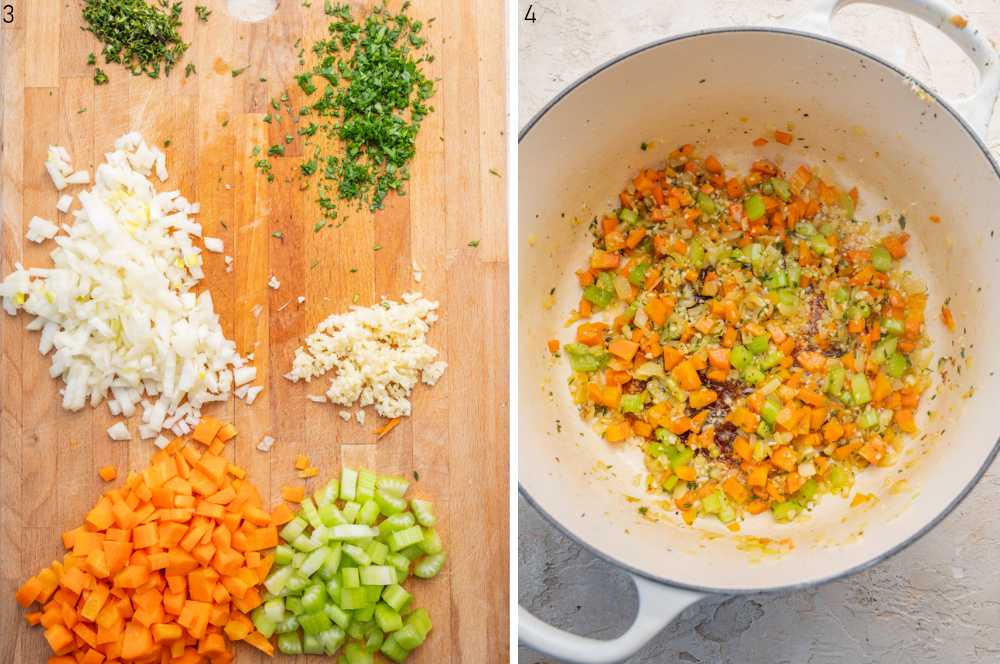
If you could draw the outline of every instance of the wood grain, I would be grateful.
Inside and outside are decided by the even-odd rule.
[[[15,20],[0,31],[0,274],[7,275],[17,262],[43,266],[51,249],[23,241],[30,216],[56,217],[56,193],[42,167],[48,144],[64,144],[78,166],[92,171],[117,136],[134,129],[166,150],[171,179],[160,189],[175,188],[200,205],[205,234],[222,238],[235,266],[227,273],[221,254],[206,256],[206,279],[225,330],[243,353],[253,353],[264,391],[252,407],[238,401],[215,405],[210,413],[235,422],[241,433],[228,451],[274,505],[283,485],[296,482],[292,458],[307,453],[326,478],[347,464],[419,478],[413,493],[435,500],[450,561],[436,580],[409,584],[434,619],[435,629],[413,663],[499,663],[508,661],[508,324],[505,171],[506,28],[503,4],[485,0],[421,0],[413,12],[425,21],[435,59],[428,73],[439,81],[432,114],[424,122],[406,196],[392,196],[378,215],[345,208],[343,226],[313,232],[319,216],[311,194],[283,181],[297,170],[298,147],[274,161],[275,183],[268,184],[254,169],[253,148],[280,141],[294,126],[263,123],[271,99],[288,89],[295,107],[299,93],[290,77],[299,69],[296,39],[308,43],[326,33],[321,1],[281,0],[274,16],[256,24],[229,17],[225,0],[185,2],[183,35],[192,45],[178,71],[163,79],[134,78],[116,66],[105,67],[111,83],[95,88],[85,55],[100,50],[92,35],[80,30],[82,0],[14,0]],[[12,597],[17,584],[62,552],[59,533],[78,524],[104,488],[96,469],[112,462],[122,470],[143,468],[153,451],[149,442],[112,443],[104,431],[115,420],[104,407],[70,414],[60,409],[59,384],[47,376],[49,361],[37,353],[37,335],[24,331],[25,318],[0,317],[0,627],[13,662],[42,662],[49,653],[39,630],[29,629]],[[326,380],[297,386],[281,378],[302,338],[330,313],[416,290],[441,303],[441,318],[429,336],[450,366],[436,387],[419,386],[413,396],[414,414],[378,443],[372,433],[381,420],[371,411],[364,425],[340,420],[337,407],[307,401],[306,394],[323,392]],[[207,24],[195,20],[194,4],[206,4],[213,12]],[[263,662],[266,658],[241,645],[239,662]],[[269,455],[254,449],[265,434],[278,440]],[[198,74],[185,79],[182,67],[194,62]],[[413,282],[413,261],[422,268],[422,283]],[[282,282],[278,291],[266,287],[271,274]]]

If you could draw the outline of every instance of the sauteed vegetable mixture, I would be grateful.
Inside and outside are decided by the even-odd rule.
[[[577,272],[583,296],[575,313],[576,339],[561,349],[573,369],[570,387],[582,413],[610,443],[642,445],[650,491],[671,498],[687,523],[711,515],[735,530],[741,517],[770,510],[777,521],[792,520],[825,493],[848,494],[857,471],[890,464],[901,450],[904,435],[916,432],[914,413],[930,380],[924,326],[926,287],[903,268],[909,235],[854,218],[858,190],[845,191],[819,178],[804,164],[788,175],[773,161],[758,159],[745,176],[728,174],[716,156],[699,157],[691,144],[671,152],[662,170],[643,170],[620,195],[620,208],[593,223],[594,248],[588,265]],[[778,142],[785,143],[792,137],[777,131]]]

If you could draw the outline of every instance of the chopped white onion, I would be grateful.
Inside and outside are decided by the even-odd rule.
[[[222,253],[224,250],[224,244],[222,239],[214,237],[205,236],[203,239],[203,243],[206,250],[215,253]]]
[[[29,222],[29,227],[25,237],[29,240],[36,243],[42,243],[56,236],[58,232],[59,228],[56,224],[48,220],[33,216]]]
[[[119,421],[107,429],[107,434],[112,440],[119,441],[126,441],[132,439],[125,422]]]
[[[257,446],[257,450],[264,452],[268,452],[274,444],[275,440],[272,436],[264,436]]]
[[[68,212],[73,200],[72,196],[68,195],[62,195],[58,201],[56,207],[60,212],[66,213]]]

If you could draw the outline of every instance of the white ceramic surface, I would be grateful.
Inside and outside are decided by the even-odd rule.
[[[992,212],[1000,203],[1000,180],[985,150],[956,115],[897,71],[843,45],[805,35],[773,31],[731,30],[669,40],[617,62],[574,88],[527,130],[519,146],[519,477],[524,495],[577,540],[635,573],[679,587],[729,593],[811,585],[870,565],[917,536],[962,496],[994,453],[999,428],[990,417],[1000,379],[990,374],[1000,355],[991,333],[1000,316],[988,304],[997,301],[996,256],[982,251]],[[842,501],[828,497],[805,521],[783,526],[766,519],[749,519],[738,536],[702,523],[691,529],[668,517],[655,523],[639,517],[636,501],[649,500],[636,481],[643,467],[640,453],[607,446],[580,422],[565,386],[567,367],[546,357],[545,339],[568,340],[573,332],[562,324],[579,296],[573,273],[589,251],[588,221],[612,206],[616,193],[636,169],[657,164],[674,145],[695,141],[739,169],[757,152],[749,141],[791,121],[799,138],[790,149],[772,144],[762,152],[791,166],[808,161],[836,181],[860,185],[862,218],[887,207],[906,214],[914,250],[911,262],[931,286],[929,317],[937,357],[954,357],[963,367],[925,403],[920,423],[936,435],[912,444],[902,464],[860,476],[857,491],[876,492],[881,501],[868,508],[851,509]],[[778,555],[764,555],[746,543],[747,535],[792,540],[795,547]],[[976,52],[985,75],[978,99],[965,105],[975,115],[978,102],[995,95],[990,55]],[[936,311],[948,296],[960,325],[959,333],[947,334],[937,322]],[[553,636],[522,614],[522,635]],[[919,10],[942,16],[939,3],[917,3]],[[937,227],[926,218],[938,213],[949,222]],[[574,661],[610,661],[605,659],[569,654]],[[655,147],[645,152],[638,147],[645,140]]]

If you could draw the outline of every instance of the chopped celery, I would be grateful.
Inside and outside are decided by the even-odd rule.
[[[410,484],[407,480],[401,477],[379,477],[376,484],[377,488],[385,492],[398,497],[402,497],[407,491]]]
[[[879,421],[879,417],[878,413],[875,409],[868,407],[857,417],[856,424],[863,429],[870,429],[876,426]]]
[[[412,597],[401,585],[409,575],[412,560],[417,577],[430,578],[439,573],[446,561],[442,540],[433,526],[436,521],[431,502],[424,500],[406,501],[405,495],[410,483],[398,477],[379,478],[371,471],[344,469],[342,482],[332,481],[301,503],[299,512],[281,531],[282,540],[275,549],[274,566],[264,583],[266,590],[263,604],[251,611],[251,620],[265,638],[278,634],[278,651],[287,654],[335,654],[343,647],[341,660],[353,664],[373,662],[372,653],[380,651],[394,661],[403,661],[425,638],[432,627],[425,611],[411,609]],[[693,452],[685,447],[686,453],[672,447],[676,458],[690,457]]]
[[[766,370],[770,369],[778,365],[784,357],[784,355],[780,350],[775,350],[769,352],[758,360],[758,365],[761,369]]]
[[[878,245],[871,250],[871,259],[873,267],[880,272],[889,272],[892,268],[893,260],[887,248],[882,245]]]
[[[583,292],[583,298],[591,303],[598,309],[605,309],[614,301],[616,293],[612,290],[604,289],[596,285],[588,285]]]
[[[789,521],[795,518],[802,509],[800,505],[796,502],[791,500],[787,500],[782,502],[774,503],[771,508],[774,518],[779,521]]]
[[[791,197],[791,192],[789,183],[785,180],[778,178],[771,178],[770,182],[774,192],[781,200],[788,202]]]
[[[746,349],[750,351],[754,355],[759,355],[767,350],[769,343],[769,338],[767,334],[761,334],[752,338],[750,342],[746,344]]]
[[[879,342],[872,350],[871,359],[875,364],[884,364],[896,350],[898,341],[896,337],[890,336]]]
[[[378,490],[375,495],[375,500],[381,513],[385,516],[391,516],[405,511],[408,504],[406,500]]]
[[[880,324],[881,328],[889,334],[898,336],[904,333],[904,325],[901,320],[892,318],[884,318]]]
[[[629,413],[638,414],[642,412],[644,404],[644,399],[643,394],[627,394],[622,396],[620,402],[620,410],[624,413]]]
[[[642,286],[644,282],[646,274],[650,268],[650,264],[646,262],[642,262],[630,270],[627,279],[633,285],[638,286]]]
[[[356,489],[356,495],[355,500],[362,504],[366,501],[374,497],[376,485],[376,475],[369,470],[363,469],[358,472],[358,479]]]
[[[436,554],[430,555],[417,562],[414,568],[414,574],[418,577],[426,579],[432,578],[438,574],[443,567],[446,560],[446,553],[442,552]]]
[[[749,220],[754,221],[764,216],[766,211],[764,200],[760,194],[754,194],[744,201],[744,212]]]
[[[693,267],[700,269],[704,267],[706,263],[706,253],[704,245],[701,239],[696,237],[690,242],[688,250],[688,257]]]
[[[827,378],[825,391],[829,394],[836,397],[840,395],[842,391],[846,375],[846,371],[842,364],[830,364],[827,370]]]
[[[702,192],[698,192],[697,197],[697,206],[704,214],[708,215],[715,214],[717,207],[713,200],[709,195]]]
[[[429,501],[418,499],[414,499],[410,501],[410,506],[414,516],[419,524],[426,527],[431,527],[435,525],[436,521],[433,510],[433,504]]]
[[[819,485],[813,478],[808,478],[796,494],[797,497],[801,499],[804,504],[809,503],[815,496],[818,491]]]
[[[780,411],[780,405],[770,399],[766,399],[763,404],[760,411],[760,415],[763,421],[770,425],[774,425]]]
[[[291,632],[281,633],[278,637],[277,643],[279,651],[284,654],[292,654],[294,655],[303,654],[302,644],[297,632],[293,631]]]
[[[604,368],[610,359],[610,354],[601,350],[592,348],[580,343],[571,343],[565,345],[563,348],[569,358],[571,367],[574,372],[593,372]]]
[[[637,222],[638,218],[638,214],[634,210],[627,208],[622,208],[619,214],[619,218],[623,223],[628,224],[633,224]]]
[[[358,474],[356,470],[348,468],[344,468],[340,484],[340,499],[348,501],[353,501],[356,497]]]
[[[763,381],[765,377],[761,369],[755,366],[748,366],[740,374],[742,380],[750,386],[754,386]]]
[[[743,345],[735,345],[730,351],[730,357],[729,357],[731,365],[738,370],[741,370],[750,365],[753,359],[752,353]]]
[[[851,374],[851,390],[852,402],[856,405],[861,405],[871,401],[871,397],[870,386],[868,380],[863,374],[857,373]]]
[[[840,490],[848,487],[853,484],[853,475],[850,470],[840,465],[832,465],[826,477],[834,490]]]
[[[905,356],[898,352],[895,352],[888,357],[885,366],[886,373],[893,378],[899,378],[903,376],[908,366],[908,361]]]

